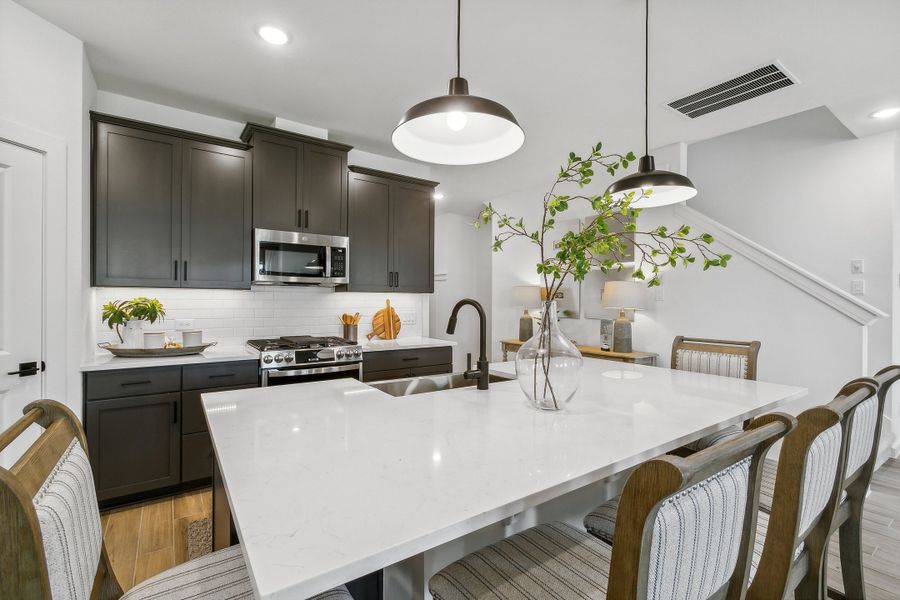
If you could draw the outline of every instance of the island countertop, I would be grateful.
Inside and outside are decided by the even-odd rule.
[[[347,379],[203,395],[209,427],[237,530],[257,594],[261,598],[304,598],[467,534],[539,504],[615,474],[700,437],[805,396],[804,388],[598,360],[585,361],[581,388],[563,412],[544,413],[531,409],[517,382],[493,383],[488,391],[465,388],[395,398],[358,381]],[[494,364],[491,370],[514,373],[513,363]]]

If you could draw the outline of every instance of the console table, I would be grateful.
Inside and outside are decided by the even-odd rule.
[[[576,345],[584,357],[593,358],[598,358],[623,362],[655,366],[658,354],[645,352],[631,352],[627,353],[604,350],[598,347],[585,345]],[[500,344],[503,355],[503,361],[508,361],[508,352],[516,352],[525,342],[511,338],[507,340],[501,340]]]

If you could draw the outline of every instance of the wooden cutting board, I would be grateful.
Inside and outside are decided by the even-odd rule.
[[[388,340],[396,338],[401,328],[401,322],[399,316],[391,305],[389,300],[386,300],[386,308],[378,310],[373,317],[372,325],[373,331],[366,335],[369,340],[376,336]]]

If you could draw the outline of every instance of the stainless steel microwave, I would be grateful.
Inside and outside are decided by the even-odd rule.
[[[331,287],[348,283],[348,264],[349,238],[345,237],[260,229],[254,229],[253,256],[253,284],[287,285],[292,284]]]

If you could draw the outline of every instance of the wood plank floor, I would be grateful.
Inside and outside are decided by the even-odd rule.
[[[867,596],[867,600],[900,600],[900,460],[893,459],[886,462],[874,475],[869,495],[866,501],[863,516],[863,561]],[[840,568],[838,536],[834,535],[829,546],[828,573],[829,586],[843,591]]]
[[[187,560],[187,526],[191,521],[211,516],[211,493],[208,488],[165,499],[103,513],[101,518],[107,550],[115,572],[123,588],[127,589],[164,570]],[[900,460],[889,460],[874,476],[870,494],[865,507],[863,541],[865,576],[868,600],[900,600]],[[836,535],[831,542],[829,562],[829,586],[842,591],[838,543]]]
[[[108,554],[114,571],[124,591],[150,577],[187,560],[187,527],[190,522],[211,516],[212,505],[210,488],[206,488],[171,497],[101,513],[101,524]]]

